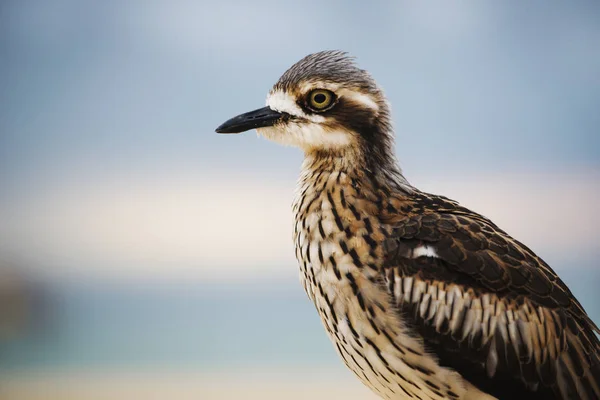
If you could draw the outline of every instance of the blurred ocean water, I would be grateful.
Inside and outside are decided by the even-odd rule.
[[[265,282],[249,281],[240,283],[172,282],[87,282],[53,283],[46,285],[40,308],[32,310],[40,314],[36,325],[27,334],[1,344],[0,371],[59,370],[73,371],[91,369],[107,370],[124,369],[152,370],[156,368],[177,371],[228,371],[243,370],[249,367],[261,369],[335,367],[341,364],[325,334],[317,315],[298,282],[291,280],[266,280]],[[600,269],[580,265],[581,269],[559,269],[560,274],[580,300],[592,318],[598,323],[600,319],[600,303],[597,289],[600,282]]]
[[[4,344],[0,365],[4,369],[53,368],[151,368],[155,366],[178,369],[226,369],[251,365],[270,367],[281,365],[312,365],[329,364],[335,360],[333,349],[323,333],[317,316],[298,283],[273,281],[272,285],[290,286],[290,294],[282,294],[281,290],[248,291],[251,281],[243,286],[212,285],[182,282],[165,285],[150,283],[146,286],[134,282],[135,287],[122,283],[87,283],[48,285],[45,289],[44,308],[34,312],[44,312],[43,322],[29,334]]]

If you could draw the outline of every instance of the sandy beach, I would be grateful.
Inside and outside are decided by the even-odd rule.
[[[341,374],[337,371],[266,372],[249,372],[237,371],[231,374],[210,372],[206,373],[144,373],[116,371],[112,372],[78,372],[47,372],[3,374],[0,378],[0,400],[76,400],[135,399],[156,400],[169,399],[194,400],[203,399],[216,400],[245,399],[276,400],[299,400],[303,399],[320,400],[340,399],[351,400],[376,400],[375,396],[349,373]]]

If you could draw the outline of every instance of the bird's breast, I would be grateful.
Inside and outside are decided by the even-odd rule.
[[[295,218],[294,223],[294,239],[296,255],[300,269],[300,279],[306,292],[317,308],[329,333],[338,331],[340,320],[345,318],[348,313],[361,314],[360,306],[365,304],[363,297],[380,294],[375,290],[369,292],[368,287],[375,284],[368,279],[376,280],[382,254],[379,244],[383,242],[384,236],[375,223],[369,220],[369,216],[361,212],[356,204],[358,196],[351,184],[351,179],[342,172],[308,174],[301,180],[293,206]]]
[[[382,250],[380,245],[386,237],[376,224],[356,206],[357,194],[354,188],[346,184],[350,179],[342,173],[320,174],[316,179],[302,181],[293,205],[294,215],[294,238],[296,257],[300,266],[300,277],[308,295],[313,301],[317,300],[316,292],[322,292],[331,300],[352,293],[352,288],[347,281],[350,276],[360,279],[371,276],[375,280],[382,257]]]

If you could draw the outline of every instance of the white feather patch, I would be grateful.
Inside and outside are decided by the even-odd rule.
[[[439,257],[436,251],[433,247],[426,245],[416,247],[412,252],[411,255],[412,258],[416,258],[424,256],[425,257],[430,257],[439,258]]]

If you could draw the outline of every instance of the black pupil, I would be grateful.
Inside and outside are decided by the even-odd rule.
[[[313,97],[313,99],[317,104],[321,104],[325,102],[327,97],[326,96],[325,94],[319,93]]]

